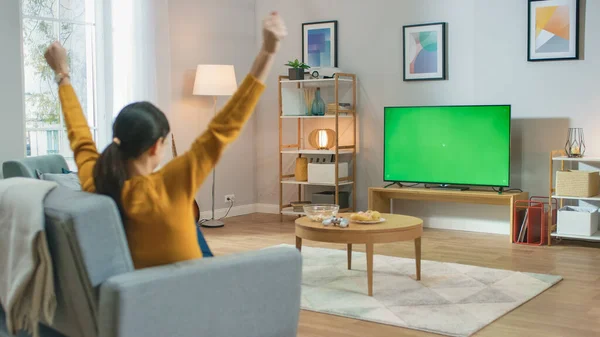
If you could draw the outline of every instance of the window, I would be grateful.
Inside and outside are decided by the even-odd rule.
[[[99,94],[98,71],[99,67],[98,60],[102,59],[97,42],[100,30],[97,19],[102,9],[102,0],[21,0],[22,24],[23,31],[24,89],[26,128],[27,156],[34,156],[58,153],[63,155],[73,165],[73,160],[62,116],[53,72],[46,63],[43,55],[46,48],[54,41],[60,41],[67,50],[70,66],[72,84],[78,96],[91,129],[94,139],[98,142],[99,128],[105,128],[104,116],[99,113],[98,101],[102,100]]]

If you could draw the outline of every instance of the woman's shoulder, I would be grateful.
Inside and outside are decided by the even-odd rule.
[[[136,176],[127,180],[123,187],[123,191],[122,195],[123,199],[139,196],[158,196],[158,194],[162,193],[163,189],[159,180],[153,175],[146,175],[142,176]]]
[[[126,181],[123,187],[121,196],[124,207],[129,208],[133,207],[138,208],[139,206],[144,204],[149,206],[152,205],[156,206],[167,201],[165,190],[161,183],[151,175],[147,176],[136,176]]]

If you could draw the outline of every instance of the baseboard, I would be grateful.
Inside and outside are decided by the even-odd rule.
[[[227,212],[228,208],[215,209],[215,218],[218,219],[224,217],[227,213],[227,218],[228,217],[246,215],[254,213],[279,214],[279,205],[263,204],[250,204],[237,206],[232,207],[228,215]],[[201,219],[208,219],[212,218],[212,212],[209,210],[201,212]]]
[[[215,219],[219,219],[223,217],[227,214],[228,217],[245,215],[255,213],[255,204],[244,205],[236,206],[232,207],[228,215],[227,212],[228,208],[215,209]],[[208,219],[212,218],[212,214],[211,210],[201,211],[201,219]]]
[[[449,230],[460,231],[473,232],[505,235],[509,235],[509,229],[508,225],[502,222],[498,223],[493,221],[481,221],[474,223],[469,223],[449,221],[435,221],[431,222],[425,222],[423,227],[427,228]]]
[[[508,235],[508,228],[503,221],[465,221],[465,219],[454,219],[451,217],[445,218],[421,216],[425,223],[424,227],[429,228],[465,231]],[[273,214],[279,214],[279,205],[273,204],[262,204],[252,204],[236,206],[232,207],[227,217],[240,216],[256,213]],[[227,212],[228,208],[216,209],[214,217],[218,219],[224,217]],[[201,212],[202,219],[210,219],[212,215],[210,210]]]
[[[275,214],[279,214],[279,205],[273,204],[256,204],[255,211],[256,213]]]

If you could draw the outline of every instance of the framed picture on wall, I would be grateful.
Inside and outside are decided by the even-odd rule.
[[[302,48],[303,52],[303,62],[314,68],[332,68],[337,67],[338,58],[337,49],[337,21],[325,21],[323,22],[314,22],[302,24],[303,30]]]
[[[427,80],[446,80],[446,23],[431,23],[425,24],[403,26],[403,39],[404,81]]]
[[[528,61],[539,61],[570,60],[579,59],[579,0],[528,0]]]

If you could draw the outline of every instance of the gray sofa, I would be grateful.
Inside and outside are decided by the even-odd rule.
[[[120,218],[114,202],[108,197],[70,190],[59,186],[49,194],[44,203],[48,240],[54,266],[58,307],[53,327],[41,322],[42,337],[203,337],[255,337],[296,336],[300,303],[301,255],[293,248],[272,248],[248,253],[183,262],[171,265],[134,270]],[[48,173],[59,173],[65,160],[55,156],[4,163],[3,168],[6,179],[13,176],[34,176],[35,169]],[[4,312],[0,309],[0,337],[7,337]],[[18,336],[29,336],[23,332]]]

